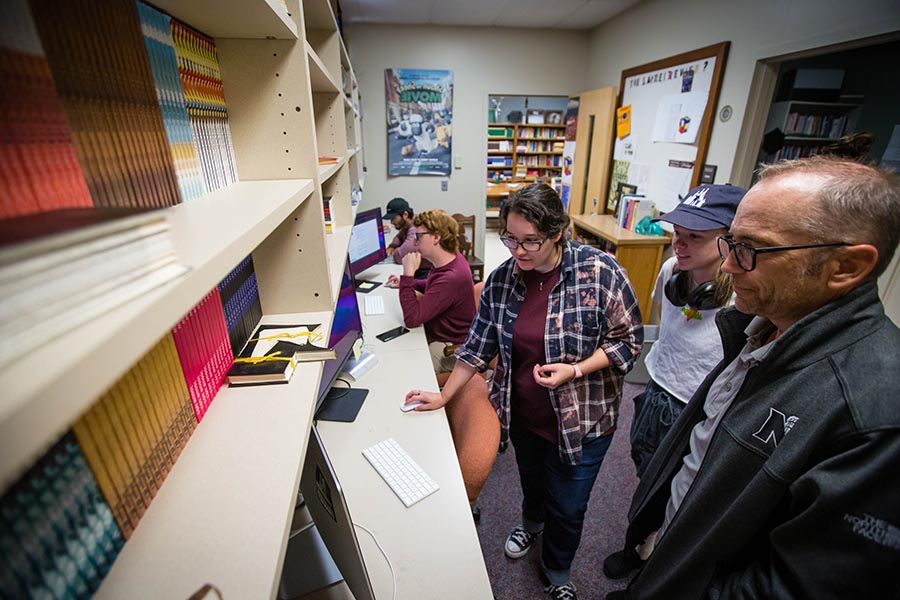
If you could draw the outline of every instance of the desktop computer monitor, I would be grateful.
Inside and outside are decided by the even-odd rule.
[[[367,571],[353,523],[342,488],[326,452],[324,444],[315,427],[311,427],[310,435],[300,483],[300,489],[315,526],[315,530],[354,597],[358,600],[375,600],[375,595]],[[316,544],[299,536],[289,540],[278,595],[279,599],[295,599],[331,582],[334,578],[331,573],[315,573],[310,571],[319,568],[324,570],[328,568],[328,562],[313,555],[308,549]]]
[[[351,234],[349,249],[349,256],[353,273],[357,276],[366,269],[384,260],[387,256],[386,252],[385,239],[381,208],[379,207],[358,213]]]
[[[352,420],[352,418],[338,418],[335,413],[347,417],[347,411],[340,408],[339,403],[345,408],[355,405],[352,415],[354,418],[366,394],[359,395],[366,390],[340,388],[331,393],[334,382],[353,352],[353,347],[357,340],[362,338],[362,325],[349,258],[345,263],[339,295],[336,305],[328,343],[336,352],[336,358],[324,362],[318,392],[315,416],[327,420]]]

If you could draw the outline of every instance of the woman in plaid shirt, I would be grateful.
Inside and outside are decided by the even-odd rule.
[[[571,564],[580,541],[584,516],[592,487],[615,430],[624,376],[632,367],[644,342],[641,317],[635,294],[623,268],[609,254],[565,239],[569,219],[557,193],[547,185],[535,184],[518,190],[500,210],[501,240],[513,256],[488,276],[478,311],[464,345],[459,350],[456,366],[440,394],[415,390],[407,393],[407,402],[422,402],[416,410],[433,410],[446,404],[477,371],[483,372],[494,357],[498,358],[491,384],[490,399],[515,448],[523,495],[523,523],[506,539],[505,552],[511,559],[524,556],[543,532],[542,563],[548,592],[553,599],[575,599],[575,590],[570,577]]]

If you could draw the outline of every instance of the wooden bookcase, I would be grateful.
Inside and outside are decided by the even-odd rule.
[[[249,253],[253,255],[263,313],[331,325],[355,212],[350,195],[361,187],[362,149],[358,86],[328,0],[287,0],[287,10],[275,0],[152,0],[152,4],[216,40],[240,182],[204,197],[165,210],[172,227],[179,260],[192,268],[188,274],[55,339],[51,361],[42,353],[27,354],[0,371],[0,481],[4,491],[113,384]],[[186,598],[210,582],[227,598],[276,597],[321,371],[321,363],[299,364],[289,385],[234,389],[222,388],[99,589],[97,598],[144,596]],[[326,235],[323,214],[324,197],[330,195],[335,232]],[[337,164],[319,165],[318,156],[338,157]]]
[[[488,189],[486,205],[488,225],[495,221],[500,203],[507,193],[518,186],[508,184],[533,182],[540,177],[555,177],[561,175],[565,124],[531,124],[489,123],[488,128],[488,158],[487,171]],[[498,157],[509,165],[491,165],[491,160]]]
[[[597,246],[615,254],[617,260],[627,272],[645,319],[649,317],[652,300],[652,293],[661,264],[664,249],[671,241],[671,236],[649,236],[636,233],[618,226],[613,215],[577,215],[572,218],[575,240],[595,238]]]

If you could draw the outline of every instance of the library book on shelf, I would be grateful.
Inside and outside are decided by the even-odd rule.
[[[3,240],[14,240],[0,247],[0,295],[4,300],[0,308],[0,334],[6,342],[0,350],[0,366],[70,330],[184,274],[189,270],[178,261],[168,222],[163,211],[108,208],[75,208],[40,213],[3,220],[0,224]]]

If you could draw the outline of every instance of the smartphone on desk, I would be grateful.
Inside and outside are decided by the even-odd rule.
[[[409,332],[408,328],[401,326],[395,328],[376,335],[376,338],[383,342],[387,342]]]

